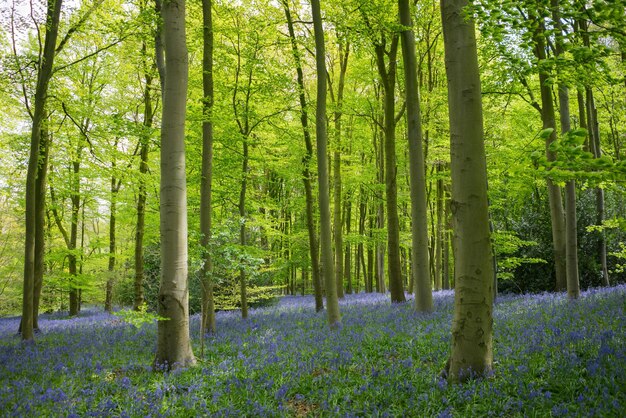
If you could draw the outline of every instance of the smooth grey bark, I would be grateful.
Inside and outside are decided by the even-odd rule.
[[[48,0],[47,6],[44,47],[43,53],[38,67],[31,132],[31,136],[25,193],[25,231],[23,297],[22,304],[21,337],[22,341],[34,341],[33,325],[35,282],[35,247],[37,218],[36,214],[37,208],[37,177],[40,158],[41,134],[45,116],[45,107],[48,96],[48,86],[51,79],[57,41],[62,0]]]
[[[451,141],[452,210],[456,245],[455,264],[455,302],[452,329],[452,345],[448,368],[448,381],[455,383],[466,381],[473,375],[481,376],[486,374],[493,368],[493,270],[487,199],[487,175],[484,145],[481,92],[474,23],[464,12],[469,0],[441,0],[441,8],[445,50]]]
[[[320,215],[320,239],[322,274],[325,286],[328,322],[331,329],[336,329],[341,326],[341,322],[334,273],[331,226],[330,203],[330,194],[327,149],[328,148],[326,106],[327,91],[324,34],[319,0],[311,0],[311,4],[315,39],[315,52],[317,83],[316,133],[318,168],[318,195]]]
[[[409,151],[409,164],[411,207],[411,234],[412,244],[411,259],[412,265],[411,272],[415,295],[414,307],[417,311],[426,312],[432,311],[433,307],[431,281],[431,277],[429,273],[427,222],[427,208],[425,168],[422,144],[423,140],[422,133],[419,90],[417,75],[417,65],[414,34],[412,28],[409,0],[398,0],[400,22],[403,27],[401,34],[403,61],[405,73],[406,111],[407,115]]]
[[[188,252],[187,207],[185,161],[185,124],[188,72],[188,58],[185,34],[185,0],[168,0],[162,4],[163,32],[165,59],[165,74],[163,100],[163,115],[161,133],[161,159],[160,214],[161,255],[161,278],[158,299],[158,315],[166,319],[158,321],[157,334],[157,348],[154,363],[155,368],[166,370],[195,364],[195,360],[191,347],[189,333],[188,280]]]
[[[201,333],[216,333],[215,309],[213,293],[214,283],[212,276],[212,260],[209,245],[212,233],[212,188],[213,166],[213,128],[212,113],[214,98],[213,60],[214,40],[212,17],[212,0],[202,0],[203,20],[203,93],[202,156],[200,196],[200,221],[201,245],[203,249],[202,258],[202,267],[200,273],[200,278],[202,285],[202,310]]]

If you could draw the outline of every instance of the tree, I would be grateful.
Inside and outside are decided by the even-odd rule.
[[[452,184],[452,210],[454,225],[455,253],[455,301],[452,328],[452,344],[447,373],[449,382],[462,382],[476,375],[484,375],[493,368],[493,287],[493,270],[487,199],[487,174],[483,136],[482,103],[475,34],[473,19],[466,13],[467,0],[442,0],[441,5],[444,38],[451,139],[450,148]]]
[[[200,274],[202,283],[202,317],[201,332],[216,332],[215,313],[213,294],[213,281],[211,277],[212,269],[212,261],[208,246],[211,238],[212,212],[213,144],[213,132],[212,111],[214,99],[213,64],[213,45],[214,41],[212,17],[212,0],[203,0],[202,4],[203,18],[203,39],[204,43],[203,54],[203,91],[204,95],[203,108],[204,117],[202,127],[202,175],[200,189],[201,196],[200,221],[201,245],[203,249],[203,261]]]
[[[58,35],[62,0],[48,0],[44,48],[39,64],[37,75],[37,82],[34,100],[34,111],[32,115],[31,141],[25,195],[25,242],[24,275],[21,331],[22,341],[34,340],[33,331],[34,302],[35,284],[35,249],[37,201],[37,177],[40,160],[41,135],[45,118],[45,109],[48,96],[48,87],[52,74],[54,60],[56,52],[56,42]]]
[[[389,286],[392,302],[405,302],[405,298],[400,257],[400,230],[398,214],[397,191],[396,133],[395,132],[396,126],[402,112],[396,116],[395,111],[395,91],[397,71],[397,64],[396,60],[399,42],[399,34],[395,31],[391,31],[383,26],[379,32],[372,35],[372,42],[375,54],[376,64],[383,92],[383,120],[381,125],[384,136],[384,143],[381,149],[381,154],[385,157],[381,161],[384,175],[385,189],[385,204],[387,219],[387,239]],[[361,13],[369,31],[373,32],[374,26],[364,7],[362,7]],[[379,286],[382,291],[383,283]],[[379,264],[383,263],[381,258]],[[387,49],[388,40],[390,42]]]
[[[557,157],[549,146],[556,141],[556,126],[553,95],[549,78],[550,74],[545,62],[547,58],[546,54],[545,25],[535,16],[533,11],[529,11],[529,17],[534,23],[535,30],[533,34],[535,43],[534,52],[538,62],[539,78],[541,93],[541,116],[544,129],[552,129],[551,134],[546,137],[545,142],[546,157],[548,161],[554,161]],[[562,200],[561,187],[548,177],[547,183],[551,220],[556,280],[555,284],[556,290],[566,290],[566,248],[565,225],[565,214]]]
[[[189,333],[189,300],[187,276],[188,270],[186,181],[184,140],[188,73],[188,59],[185,35],[185,0],[168,0],[162,4],[163,34],[165,61],[165,74],[163,98],[163,116],[161,132],[161,185],[160,189],[161,203],[160,207],[161,257],[161,279],[158,298],[158,314],[165,319],[158,320],[157,351],[154,363],[156,368],[171,369],[195,364],[195,360],[191,347]]]
[[[579,297],[580,293],[579,283],[578,264],[577,228],[576,209],[576,187],[574,178],[566,181],[565,194],[565,238],[566,272],[566,282],[567,292],[570,299],[575,299]],[[561,134],[566,136],[571,129],[569,105],[569,89],[563,77],[562,71],[557,66],[558,83],[557,87],[558,93]],[[559,0],[551,0],[552,16],[556,31],[556,37],[555,48],[557,60],[563,57],[565,52],[563,27],[561,19]]]
[[[335,280],[339,299],[344,297],[343,246],[342,197],[341,163],[342,153],[342,123],[345,82],[350,46],[349,42],[343,42],[338,33],[339,73],[339,78],[337,87],[336,98],[331,84],[330,88],[331,98],[335,108],[334,113],[334,138],[335,140],[333,156],[333,198],[334,202],[333,211],[333,218],[335,261],[334,267],[335,271]]]
[[[330,209],[330,197],[327,150],[326,89],[326,75],[324,34],[319,0],[311,0],[312,13],[315,39],[315,57],[316,63],[317,85],[316,132],[318,171],[320,222],[320,237],[322,272],[324,279],[326,295],[328,321],[331,329],[339,328],[341,324],[336,286],[334,277]]]
[[[315,225],[313,208],[314,202],[312,188],[312,174],[310,170],[310,163],[313,156],[313,149],[308,119],[308,112],[306,100],[304,78],[300,55],[297,46],[293,22],[289,6],[288,0],[283,0],[283,5],[288,26],[291,46],[296,68],[297,80],[299,90],[298,94],[301,108],[300,118],[306,150],[304,157],[302,159],[302,176],[305,192],[305,206],[307,231],[308,233],[309,251],[311,262],[311,274],[314,290],[316,309],[317,313],[323,309],[323,302],[322,287],[320,281],[319,254],[319,248],[317,240],[317,231]]]
[[[405,80],[406,101],[408,125],[410,187],[411,185],[411,211],[412,267],[411,272],[413,279],[415,294],[415,310],[428,312],[433,309],[431,282],[428,259],[427,212],[427,204],[424,163],[424,158],[422,148],[422,137],[420,103],[417,80],[417,67],[415,47],[415,40],[412,28],[409,0],[398,0],[400,23],[404,26],[401,35]]]

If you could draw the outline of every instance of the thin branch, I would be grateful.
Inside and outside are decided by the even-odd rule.
[[[57,47],[55,53],[55,54],[59,54],[65,46],[73,34],[78,31],[87,20],[90,16],[103,2],[103,0],[97,0],[87,11],[68,31]]]
[[[404,100],[402,104],[402,106],[400,110],[395,117],[394,122],[395,125],[396,123],[396,126],[402,117],[406,109],[406,100]]]
[[[88,59],[117,45],[130,36],[129,34],[104,47],[96,49],[95,51],[87,55],[67,64],[57,67],[52,72],[55,73],[71,66],[79,63]]]

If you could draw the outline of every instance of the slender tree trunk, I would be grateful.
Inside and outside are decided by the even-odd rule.
[[[134,253],[135,270],[134,285],[134,310],[139,310],[144,301],[143,283],[144,279],[144,252],[143,243],[145,232],[145,215],[147,196],[146,178],[148,174],[148,163],[150,147],[151,130],[153,125],[155,110],[152,101],[153,77],[152,73],[148,68],[153,66],[146,65],[144,72],[144,113],[143,123],[144,131],[140,138],[139,186],[136,210],[135,244]],[[159,76],[161,79],[161,93],[163,96],[163,85],[165,74],[164,63],[159,63],[159,56],[162,56],[161,30],[159,24],[159,28],[155,34],[155,64],[158,68]],[[160,2],[156,0],[155,5],[156,12],[160,15]],[[144,42],[142,46],[142,51],[146,60],[147,50]]]
[[[489,372],[493,365],[492,333],[493,323],[493,270],[487,199],[487,176],[483,132],[481,93],[474,24],[464,11],[468,4],[468,0],[442,0],[441,5],[445,51],[451,139],[452,211],[454,217],[457,252],[455,259],[455,303],[452,330],[452,347],[447,380],[454,382],[462,382],[470,378],[473,373],[480,376]]]
[[[443,288],[442,271],[442,261],[443,243],[444,239],[443,234],[443,218],[444,214],[443,205],[443,178],[441,178],[442,164],[437,164],[437,172],[439,176],[436,183],[437,190],[436,191],[436,209],[437,217],[436,232],[435,271],[436,276],[435,279],[435,287]]]
[[[136,212],[135,244],[134,253],[135,270],[134,285],[134,310],[138,311],[144,302],[143,282],[144,280],[144,254],[143,241],[145,233],[145,214],[147,197],[146,178],[148,170],[149,142],[149,138],[142,136],[140,149],[139,184]]]
[[[344,275],[344,280],[347,284],[347,293],[352,295],[353,291],[353,287],[351,274],[352,264],[352,260],[351,247],[349,243],[345,243],[345,248],[344,267],[343,271]],[[345,216],[346,234],[349,235],[351,231],[352,204],[350,200],[346,198],[345,205]]]
[[[576,213],[576,192],[575,179],[567,180],[565,192],[565,225],[566,273],[567,291],[569,299],[577,299],[580,295],[578,264],[577,224]],[[570,119],[569,94],[569,89],[565,83],[561,78],[560,70],[557,66],[557,74],[559,75],[558,86],[559,113],[560,119],[561,134],[565,136],[571,129]],[[552,16],[556,30],[556,57],[559,58],[564,54],[564,48],[563,33],[559,7],[559,0],[551,0]]]
[[[240,226],[240,244],[243,250],[247,244],[246,229],[246,218],[247,216],[245,207],[247,186],[249,151],[248,137],[246,135],[243,139],[243,145],[242,176],[240,193],[238,206],[241,225]],[[241,266],[239,275],[240,285],[240,291],[241,313],[243,319],[248,318],[247,289],[247,281],[245,269]]]
[[[369,292],[367,273],[365,262],[365,250],[363,241],[366,237],[365,232],[365,224],[367,217],[367,202],[364,193],[364,187],[361,185],[359,196],[359,212],[358,233],[360,238],[357,247],[356,265],[357,265],[356,277],[357,283],[359,282],[361,273],[362,274],[364,287],[365,292]]]
[[[169,0],[163,4],[162,12],[166,70],[163,99],[163,118],[161,134],[161,202],[160,206],[161,256],[161,282],[158,297],[158,314],[167,319],[158,321],[156,357],[154,363],[155,368],[171,369],[196,364],[189,339],[188,274],[186,177],[185,168],[185,148],[184,143],[188,69],[188,60],[185,36],[185,0]]]
[[[105,312],[112,312],[112,299],[116,260],[116,226],[117,216],[116,212],[117,206],[117,196],[121,183],[114,174],[111,176],[110,187],[110,203],[109,226],[109,248],[108,271],[108,277],[106,285],[105,306]],[[115,161],[112,162],[112,170],[114,171],[116,166]]]
[[[406,301],[402,280],[402,272],[400,258],[400,247],[399,224],[397,204],[397,180],[396,147],[395,129],[396,125],[395,102],[396,60],[399,39],[398,35],[394,35],[388,53],[388,65],[385,69],[385,58],[386,52],[383,44],[375,44],[378,71],[384,88],[384,144],[385,166],[385,204],[387,212],[387,237],[389,288],[392,302],[402,302]]]
[[[326,296],[328,320],[331,329],[339,328],[341,324],[337,292],[333,268],[333,259],[330,210],[330,199],[327,151],[326,84],[326,75],[324,34],[319,0],[311,0],[312,14],[314,27],[317,83],[316,131],[318,168],[319,197],[320,219],[320,241],[322,257],[322,272],[324,277]]]
[[[375,272],[375,260],[379,257],[375,256],[375,252],[372,237],[373,239],[374,214],[370,212],[369,221],[369,236],[370,240],[367,249],[367,275],[366,273],[368,288],[368,292],[373,294],[374,290],[374,280],[377,275]],[[378,285],[376,282],[376,288],[378,292]],[[378,248],[377,244],[375,248]]]
[[[301,65],[300,54],[298,50],[290,11],[288,1],[284,1],[283,4],[289,31],[293,57],[295,62],[299,92],[299,98],[301,110],[300,117],[306,149],[306,153],[302,160],[303,167],[302,174],[305,192],[306,210],[306,220],[309,242],[309,250],[311,261],[311,267],[312,279],[314,290],[316,310],[318,312],[324,309],[323,301],[322,288],[320,281],[319,260],[319,250],[313,210],[314,206],[314,201],[312,187],[312,174],[310,170],[310,162],[313,156],[313,149],[309,126],[308,125],[308,113],[306,101],[303,71]]]
[[[71,200],[72,204],[71,211],[70,242],[68,248],[69,253],[68,258],[68,264],[70,280],[69,301],[69,315],[72,316],[78,315],[80,308],[79,294],[78,273],[77,266],[78,258],[76,254],[78,235],[78,219],[81,201],[80,194],[80,160],[72,161],[72,181]],[[81,154],[82,144],[79,144],[79,148],[77,154],[79,159]]]
[[[566,277],[565,216],[562,199],[561,188],[550,179],[547,179],[547,183],[551,220],[553,243],[553,250],[556,276],[555,287],[557,291],[562,291],[566,289],[567,283]],[[548,161],[554,161],[556,157],[549,147],[556,139],[556,124],[553,98],[551,86],[549,82],[550,74],[540,65],[546,60],[545,41],[545,29],[543,23],[539,23],[536,18],[530,13],[531,19],[535,20],[537,27],[534,35],[535,39],[535,55],[539,62],[539,78],[541,89],[541,114],[544,129],[553,128],[552,134],[547,137],[545,143],[546,154]]]
[[[429,272],[427,222],[427,211],[425,167],[422,145],[422,132],[420,106],[417,75],[417,64],[415,46],[415,39],[412,27],[410,8],[408,0],[398,0],[400,22],[404,28],[401,34],[402,40],[402,50],[405,73],[405,84],[408,128],[411,207],[412,266],[411,271],[415,294],[415,310],[425,312],[433,311],[431,280]]]
[[[376,268],[375,272],[376,276],[376,289],[377,293],[386,293],[385,266],[385,249],[384,244],[378,242],[376,245]],[[377,226],[378,230],[383,230],[385,226],[384,209],[384,205],[381,203],[377,205]]]
[[[203,39],[204,43],[203,56],[203,91],[204,97],[203,101],[202,148],[201,186],[200,191],[201,196],[200,221],[201,245],[203,249],[202,266],[200,273],[202,288],[202,313],[201,334],[216,332],[215,310],[213,292],[214,283],[212,277],[212,260],[209,245],[212,234],[212,198],[213,156],[213,131],[212,112],[214,100],[213,59],[214,37],[212,19],[212,0],[202,0],[203,18]],[[202,348],[204,348],[204,339],[202,339]]]
[[[599,126],[597,119],[597,111],[593,94],[593,90],[591,86],[585,86],[585,97],[583,98],[581,93],[579,93],[579,104],[581,112],[581,124],[586,119],[588,132],[589,149],[593,154],[595,158],[600,158],[602,154],[600,143]],[[605,287],[610,285],[608,273],[607,258],[607,248],[605,232],[602,229],[598,234],[597,253],[597,257],[602,269],[602,283]],[[605,213],[604,190],[599,187],[595,189],[596,205],[596,225],[601,226],[604,221]],[[588,32],[588,25],[586,20],[582,19],[579,22],[582,35],[583,43],[586,47],[590,47],[590,40]],[[622,51],[622,63],[626,55]],[[616,151],[616,158],[619,159],[619,151]],[[586,118],[584,116],[586,112]]]
[[[339,80],[337,88],[337,96],[335,104],[334,121],[335,147],[333,161],[333,176],[334,180],[333,187],[334,208],[333,219],[334,224],[335,272],[335,279],[339,299],[344,297],[343,251],[342,208],[342,188],[341,167],[342,145],[342,111],[345,82],[349,52],[349,43],[344,45],[340,42],[338,46],[339,52],[339,59],[340,69]]]
[[[597,120],[597,111],[594,102],[593,91],[591,87],[586,87],[586,106],[588,113],[590,148],[595,158],[600,158],[602,154],[600,143],[600,139],[599,128]],[[602,283],[605,287],[610,285],[608,273],[607,258],[607,248],[605,232],[602,229],[599,233],[597,248],[597,252],[602,271]],[[602,225],[605,218],[605,206],[604,189],[599,187],[595,189],[596,205],[596,225]]]
[[[443,264],[442,269],[442,289],[446,290],[450,289],[450,274],[449,270],[450,258],[450,251],[449,249],[450,245],[448,237],[449,237],[449,232],[444,230],[442,243],[443,247],[442,252],[442,260]]]
[[[39,331],[38,319],[40,302],[43,283],[43,278],[45,270],[45,228],[46,206],[46,186],[50,145],[51,140],[48,131],[43,127],[40,144],[40,163],[38,167],[36,182],[37,197],[36,198],[35,253],[34,278],[33,307],[33,329],[35,332]]]
[[[45,106],[47,99],[48,87],[52,74],[59,24],[62,0],[48,0],[47,4],[46,25],[43,55],[37,73],[37,82],[34,101],[34,108],[31,132],[30,152],[28,164],[25,194],[25,244],[23,293],[22,310],[22,319],[21,340],[26,341],[34,341],[33,325],[35,274],[35,249],[37,218],[37,177],[40,158],[40,153],[42,126],[45,118]]]

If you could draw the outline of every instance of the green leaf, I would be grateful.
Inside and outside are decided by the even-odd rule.
[[[541,138],[545,140],[546,139],[553,133],[554,129],[555,128],[547,128],[540,131],[539,136]]]

